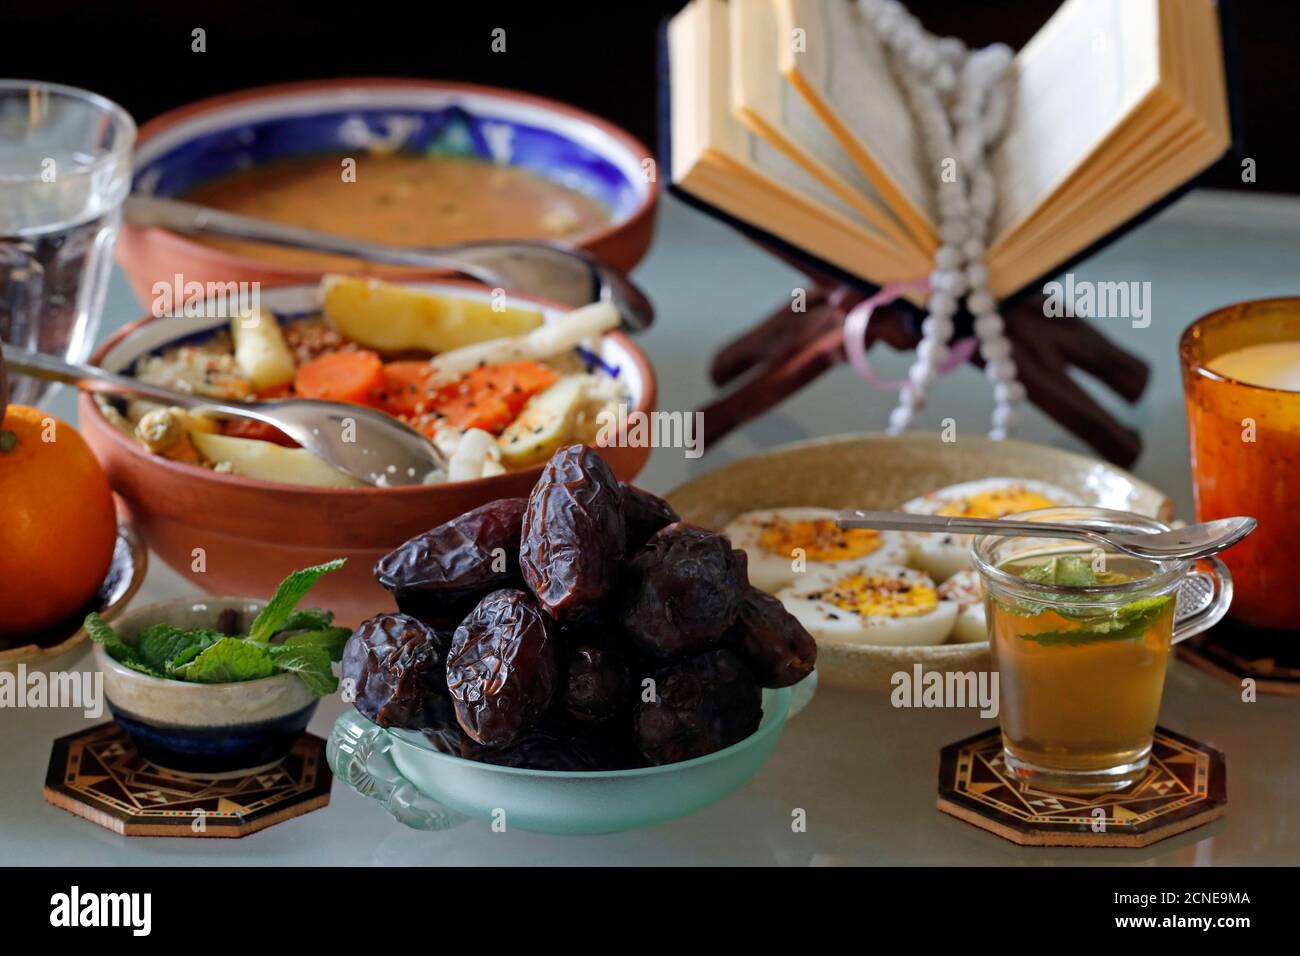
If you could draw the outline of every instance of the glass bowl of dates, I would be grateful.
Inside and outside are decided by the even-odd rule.
[[[526,830],[562,833],[613,832],[684,816],[725,797],[755,774],[775,745],[791,709],[792,687],[810,692],[817,649],[812,637],[779,603],[748,583],[745,555],[725,537],[681,522],[666,501],[618,480],[595,449],[575,444],[555,452],[527,498],[503,499],[481,506],[406,542],[375,565],[376,580],[394,595],[396,608],[362,622],[343,649],[343,692],[356,708],[340,717],[330,738],[329,759],[339,777],[362,793],[379,799],[401,823],[434,830],[479,817]]]

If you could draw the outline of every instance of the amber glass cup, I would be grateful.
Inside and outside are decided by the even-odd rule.
[[[1198,319],[1183,333],[1180,348],[1189,431],[1196,518],[1203,521],[1236,515],[1249,515],[1258,519],[1257,531],[1222,555],[1235,580],[1236,592],[1230,616],[1254,627],[1300,631],[1300,393],[1248,384],[1211,371],[1215,359],[1229,352],[1251,346],[1300,341],[1300,298],[1280,298],[1245,302],[1221,308]]]

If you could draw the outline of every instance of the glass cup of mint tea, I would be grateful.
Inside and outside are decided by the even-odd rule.
[[[992,655],[999,674],[1000,713],[1005,765],[1017,778],[1040,789],[1070,792],[1101,792],[1121,789],[1141,779],[1147,770],[1171,645],[1203,631],[1223,617],[1231,600],[1232,582],[1226,567],[1215,557],[1196,563],[1183,560],[1151,561],[1086,542],[984,535],[973,540],[974,560],[981,576]],[[1015,516],[1017,520],[1060,522],[1113,531],[1160,532],[1170,527],[1153,519],[1119,511],[1079,507],[1042,509]]]

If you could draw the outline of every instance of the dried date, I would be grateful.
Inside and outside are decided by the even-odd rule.
[[[656,672],[650,700],[639,698],[634,715],[634,734],[639,751],[652,763],[659,765],[673,763],[713,753],[745,738],[756,730],[762,717],[761,691],[757,682],[739,658],[729,650],[714,650],[676,663]]]
[[[615,645],[596,645],[587,643],[574,646],[566,654],[566,680],[562,702],[565,713],[575,721],[597,723],[610,720],[625,711],[629,698],[630,676],[626,661]]]
[[[445,666],[450,637],[409,616],[400,613],[377,615],[362,623],[353,633],[346,644],[342,660],[342,672],[345,684],[355,696],[354,704],[361,713],[383,727],[399,727],[425,732],[437,732],[456,725],[456,718],[447,687]]]
[[[814,668],[818,651],[815,640],[795,617],[787,611],[781,601],[768,593],[751,587],[746,592],[738,617],[729,634],[728,643],[745,662],[762,686],[772,688],[791,686],[806,677]]]
[[[375,576],[379,583],[394,594],[400,610],[440,626],[455,627],[482,594],[518,583],[518,559],[526,498],[511,498],[490,502],[407,541],[375,564]]]
[[[456,718],[467,735],[477,743],[492,747],[505,747],[528,732],[553,703],[559,686],[560,660],[556,641],[548,634],[546,618],[531,595],[516,589],[501,589],[484,597],[455,632],[446,667],[447,686],[455,707]]]
[[[622,623],[639,651],[660,660],[699,653],[718,644],[735,620],[743,598],[742,573],[734,550],[726,537],[692,526],[677,522],[658,531],[630,563],[630,595],[623,609]]]
[[[594,450],[580,444],[558,450],[546,465],[529,498],[524,517],[520,561],[523,578],[548,616],[565,624],[591,617],[616,583],[624,556],[626,531],[623,513],[623,490],[604,461]]]
[[[623,512],[626,529],[626,554],[632,555],[639,551],[653,534],[662,528],[681,519],[666,501],[648,492],[627,483],[622,483],[623,497]]]

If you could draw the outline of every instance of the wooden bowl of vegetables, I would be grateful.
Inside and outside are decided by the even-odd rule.
[[[366,486],[336,471],[273,431],[166,408],[80,396],[81,428],[143,539],[162,561],[207,592],[266,598],[292,570],[345,556],[345,568],[320,582],[318,600],[335,610],[342,624],[353,624],[391,603],[370,572],[376,560],[405,540],[491,500],[527,494],[553,450],[575,442],[602,443],[602,453],[621,480],[632,480],[645,464],[651,448],[612,434],[608,425],[655,409],[656,378],[643,352],[621,332],[605,331],[613,320],[589,308],[577,312],[451,280],[419,284],[329,277],[319,285],[262,289],[257,319],[215,299],[166,318],[147,317],[121,330],[100,347],[91,360],[105,368],[203,394],[245,400],[294,394],[362,403],[383,409],[429,434],[449,458],[449,470],[434,483],[393,487]]]

